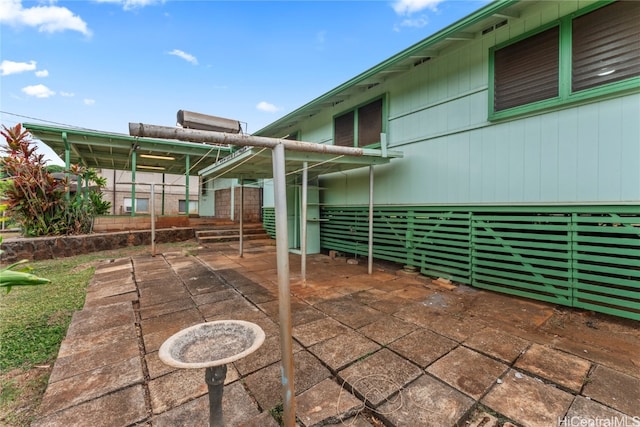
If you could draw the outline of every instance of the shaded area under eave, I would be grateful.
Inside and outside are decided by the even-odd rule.
[[[136,167],[137,171],[164,173],[180,175],[190,174],[195,175],[194,171],[208,167],[231,152],[232,148],[229,146],[170,140],[134,137],[124,134],[94,131],[74,128],[48,126],[38,124],[23,123],[24,127],[37,139],[49,146],[64,162],[66,149],[68,143],[70,158],[70,163],[98,169],[132,170],[131,158],[134,146],[139,147],[136,151],[137,162]],[[167,157],[172,157],[174,160],[162,159],[147,159],[142,155],[149,155]]]
[[[386,164],[394,158],[403,158],[402,152],[389,150],[371,149],[364,149],[364,154],[360,156],[339,155],[316,152],[307,152],[287,150],[285,157],[285,175],[301,174],[306,161],[308,170],[310,176],[315,176],[365,167]],[[245,147],[229,156],[207,167],[199,169],[198,173],[204,177],[219,178],[230,178],[267,179],[273,177],[272,156],[272,149],[260,147]]]

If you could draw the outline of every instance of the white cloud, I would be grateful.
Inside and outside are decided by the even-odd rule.
[[[426,17],[422,16],[421,17],[415,18],[409,18],[405,19],[399,24],[401,27],[405,27],[420,28],[425,27],[428,23],[428,21]]]
[[[33,85],[22,88],[22,92],[29,96],[40,98],[47,98],[55,95],[55,92],[50,89],[44,85],[39,84],[37,85]]]
[[[190,54],[178,49],[174,49],[173,51],[169,52],[167,52],[167,54],[176,56],[181,58],[188,62],[192,63],[194,65],[198,65],[198,61],[196,57]]]
[[[26,8],[22,6],[22,0],[0,0],[0,23],[3,23],[15,26],[25,25],[31,27],[36,27],[38,31],[51,33],[68,30],[77,31],[85,35],[90,36],[91,32],[88,28],[86,22],[65,7],[50,5],[35,6]]]
[[[73,93],[69,92],[61,91],[59,94],[64,97],[73,97],[76,95]]]
[[[274,113],[279,111],[281,109],[276,106],[272,104],[265,101],[261,101],[255,106],[258,110],[270,113]]]
[[[122,5],[124,10],[131,10],[143,7],[160,3],[164,3],[164,0],[95,0],[96,2],[101,3],[110,3],[118,5]]]
[[[416,12],[421,11],[425,9],[430,9],[436,12],[438,4],[445,0],[396,0],[392,6],[395,11],[398,15],[410,15]]]
[[[32,71],[36,69],[36,62],[32,60],[33,61],[27,62],[16,62],[8,60],[3,60],[0,64],[0,71],[2,76],[7,75],[20,73],[28,71]]]
[[[35,72],[35,75],[40,78],[47,77],[49,74],[48,70],[44,69],[46,70],[39,70]]]
[[[88,106],[91,106],[95,104],[97,102],[93,99],[85,98],[83,101],[84,104]]]

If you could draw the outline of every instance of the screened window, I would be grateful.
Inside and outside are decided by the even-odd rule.
[[[614,3],[576,18],[572,21],[572,91],[578,91],[640,75],[640,2],[623,1]]]
[[[334,144],[336,145],[353,147],[354,146],[362,147],[378,143],[380,142],[380,135],[383,131],[383,122],[382,118],[383,112],[383,99],[378,99],[370,103],[350,111],[334,119]]]
[[[559,96],[559,27],[555,27],[496,51],[494,59],[494,111],[498,111]]]

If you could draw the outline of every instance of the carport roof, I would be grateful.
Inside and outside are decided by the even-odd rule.
[[[63,159],[65,158],[65,138],[70,147],[70,162],[92,168],[101,169],[131,170],[132,165],[131,157],[134,147],[139,147],[136,151],[136,170],[141,171],[184,175],[187,171],[187,156],[189,156],[189,163],[190,175],[195,175],[195,171],[208,167],[221,158],[228,155],[232,150],[230,146],[193,142],[134,137],[124,134],[94,131],[76,128],[56,127],[38,124],[24,123],[23,126],[37,139],[44,143]],[[160,156],[168,159],[151,158],[143,156]]]
[[[291,174],[302,171],[303,163],[307,161],[309,176],[317,176],[325,174],[344,171],[374,165],[388,164],[391,159],[404,157],[400,151],[385,151],[377,149],[364,149],[364,154],[360,156],[339,155],[326,153],[286,150],[285,159],[285,174]],[[227,157],[208,167],[199,170],[199,174],[203,176],[210,176],[214,178],[249,178],[256,179],[273,177],[272,162],[272,150],[268,148],[247,146]]]

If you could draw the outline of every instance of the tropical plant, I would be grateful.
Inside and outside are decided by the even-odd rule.
[[[16,271],[14,268],[29,261],[25,259],[0,269],[0,288],[6,289],[6,293],[10,292],[13,286],[29,286],[45,284],[51,282],[48,279],[42,278],[30,273],[31,269],[30,267],[24,267]],[[0,236],[0,245],[2,242],[2,236]],[[0,250],[0,255],[4,252],[1,248]]]
[[[62,209],[64,189],[45,168],[44,155],[36,153],[36,147],[29,137],[29,133],[19,124],[12,128],[3,127],[1,134],[5,137],[7,145],[1,149],[7,154],[0,159],[0,165],[4,173],[9,179],[4,189],[4,198],[7,205],[7,210],[22,229],[26,235],[36,235],[57,234],[51,220]]]
[[[56,178],[46,165],[44,155],[36,153],[36,147],[27,130],[23,130],[20,124],[10,128],[3,126],[2,134],[5,138],[7,146],[0,149],[7,154],[0,159],[0,168],[5,176],[5,183],[2,189],[8,214],[20,225],[24,236],[34,236],[88,233],[92,231],[95,217],[109,212],[110,202],[102,200],[102,189],[106,184],[106,179],[99,176],[95,170],[77,165],[72,165],[63,178]],[[69,178],[72,174],[77,180],[76,192],[72,195],[70,189],[71,183]],[[82,189],[83,182],[88,185]],[[90,188],[88,183],[94,183]]]

